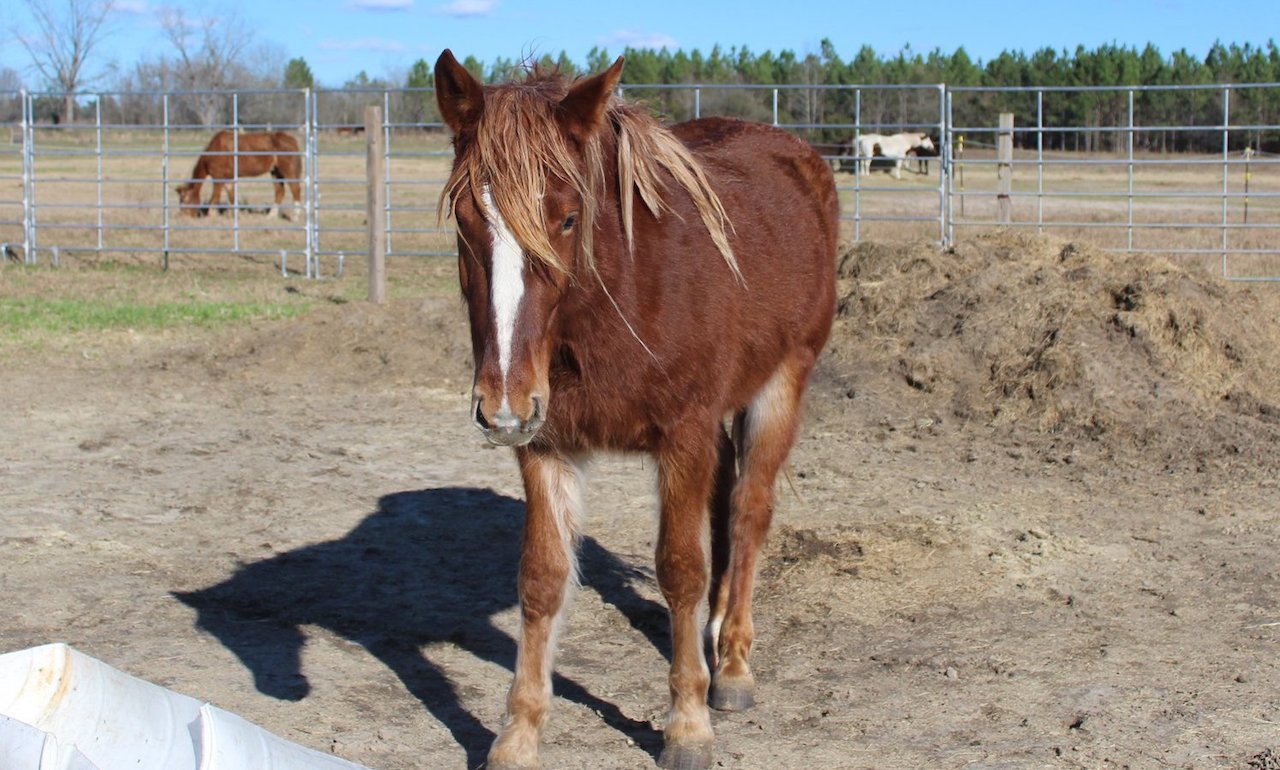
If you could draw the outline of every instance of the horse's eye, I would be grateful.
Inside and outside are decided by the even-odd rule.
[[[577,213],[566,216],[562,225],[562,232],[567,233],[571,232],[577,223]]]

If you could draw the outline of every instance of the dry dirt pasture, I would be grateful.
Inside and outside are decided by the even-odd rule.
[[[1276,545],[1280,460],[1280,291],[1269,285],[1238,286],[1158,257],[1107,254],[1077,243],[994,232],[955,245],[860,243],[841,254],[838,324],[816,377],[764,560],[757,607],[757,708],[716,716],[716,768],[1182,768],[1280,768],[1280,573]],[[195,330],[98,332],[0,348],[0,651],[62,640],[127,672],[235,712],[284,737],[379,770],[480,767],[501,715],[513,660],[521,487],[509,452],[486,448],[467,420],[468,352],[461,303],[438,271],[405,275],[388,305],[326,300],[338,284],[284,282],[263,266],[262,293],[308,294],[316,307],[300,317]],[[610,457],[594,465],[582,557],[583,579],[563,635],[543,756],[546,768],[647,768],[659,751],[669,637],[653,573],[653,465],[638,457]]]

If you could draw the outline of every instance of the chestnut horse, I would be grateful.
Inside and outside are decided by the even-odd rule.
[[[805,142],[767,125],[721,118],[703,119],[665,128],[641,108],[614,98],[624,60],[592,77],[571,82],[535,68],[523,82],[483,87],[446,49],[435,65],[435,86],[440,113],[453,134],[454,163],[439,206],[457,222],[460,285],[468,308],[474,360],[471,418],[490,443],[514,447],[527,497],[518,588],[522,619],[516,664],[504,723],[490,751],[487,768],[537,767],[539,736],[548,715],[555,641],[576,576],[586,462],[595,450],[645,452],[656,457],[660,510],[656,548],[656,579],[669,607],[672,639],[669,710],[659,764],[665,768],[708,768],[713,737],[708,705],[733,711],[754,704],[754,681],[747,659],[754,637],[751,606],[758,555],[773,513],[775,479],[796,437],[804,390],[832,325],[839,204],[831,170]],[[713,671],[709,668],[698,613],[709,599],[706,642]],[[710,567],[703,539],[710,532]]]
[[[275,179],[275,202],[268,214],[290,218],[280,207],[285,194],[285,183],[290,186],[296,215],[300,206],[302,161],[297,140],[287,132],[236,132],[225,128],[215,134],[194,166],[190,181],[176,187],[183,213],[189,216],[206,216],[210,205],[221,208],[221,196],[225,188],[230,206],[236,206],[236,181],[242,177],[258,176],[269,172]],[[212,194],[209,204],[201,203],[201,187],[205,177],[212,177]]]

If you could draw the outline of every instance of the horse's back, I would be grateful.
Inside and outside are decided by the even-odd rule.
[[[747,176],[736,181],[769,182],[783,186],[795,186],[797,192],[829,193],[827,203],[835,203],[834,178],[826,162],[813,146],[784,130],[762,123],[712,116],[677,124],[671,130],[708,168],[708,172],[714,174],[717,167],[747,170]],[[758,164],[765,161],[769,163],[766,167]]]
[[[785,131],[764,124],[724,118],[706,118],[677,125],[673,131],[697,156],[723,203],[731,224],[731,243],[746,286],[734,286],[732,294],[761,323],[801,324],[811,330],[821,328],[823,341],[834,304],[834,276],[839,234],[839,203],[833,173],[823,158],[807,143]]]

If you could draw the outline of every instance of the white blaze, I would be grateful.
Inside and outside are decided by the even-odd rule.
[[[516,320],[520,302],[524,291],[524,264],[523,251],[497,209],[486,184],[482,193],[482,201],[487,211],[492,247],[491,302],[496,331],[496,337],[499,353],[499,363],[503,378],[503,406],[506,406],[506,382],[510,367]]]

